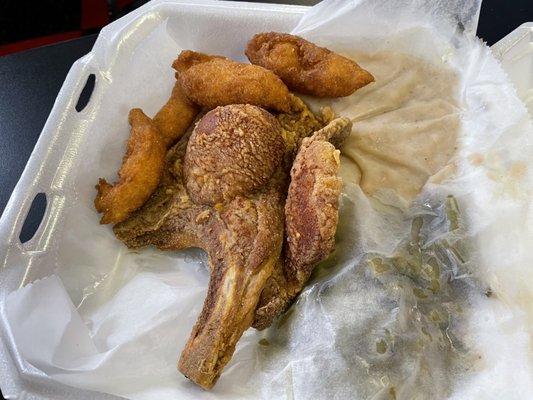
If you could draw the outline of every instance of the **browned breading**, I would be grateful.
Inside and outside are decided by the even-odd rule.
[[[374,81],[373,76],[367,71],[361,68],[357,63],[326,48],[320,47],[300,37],[283,33],[270,32],[257,34],[249,41],[245,52],[250,62],[273,71],[285,82],[290,89],[302,93],[322,97],[339,97],[348,96],[358,89]]]
[[[208,390],[215,384],[224,367],[232,357],[236,344],[244,331],[250,327],[259,298],[266,281],[272,273],[275,262],[279,259],[283,238],[283,205],[278,187],[279,182],[273,181],[255,197],[249,198],[238,196],[222,207],[211,207],[194,204],[187,195],[184,185],[179,180],[168,180],[160,187],[143,207],[128,220],[114,227],[115,234],[131,248],[152,244],[162,249],[176,250],[189,247],[200,247],[208,253],[211,276],[207,294],[202,311],[191,333],[190,338],[180,357],[179,370],[198,385]]]
[[[161,138],[167,147],[175,143],[187,130],[200,110],[200,108],[189,100],[178,82],[176,82],[174,86],[170,97],[166,104],[160,109],[153,119],[154,123],[160,131]]]
[[[285,275],[285,271],[284,267],[285,259],[282,252],[282,256],[277,261],[275,265],[272,274],[267,281],[260,297],[255,313],[252,327],[258,330],[262,330],[268,328],[272,323],[275,318],[287,309],[296,294],[295,285],[290,283]]]
[[[325,259],[334,248],[338,214],[339,199],[342,183],[338,173],[340,165],[339,152],[330,142],[340,145],[351,130],[351,121],[346,118],[337,118],[311,136],[303,140],[291,170],[291,178],[285,206],[285,219],[286,239],[283,256],[277,264],[271,277],[267,282],[256,311],[256,315],[252,326],[259,330],[269,326],[275,318],[287,308],[295,297],[303,288],[316,264]]]
[[[333,249],[335,243],[334,238],[338,221],[338,205],[342,182],[338,174],[340,166],[339,152],[329,141],[333,132],[337,135],[342,136],[351,129],[351,122],[347,119],[342,118],[335,120],[322,130],[316,132],[312,137],[303,139],[302,143],[291,170],[291,181],[288,192],[285,208],[287,240],[285,267],[289,279],[295,280],[301,285],[305,284],[314,266],[328,256]]]
[[[284,112],[290,112],[289,92],[286,86],[279,77],[270,71],[259,66],[241,63],[219,56],[213,56],[188,50],[182,51],[172,66],[177,71],[177,78],[182,86],[187,97],[195,103],[208,108],[214,108],[221,105],[240,104],[250,104],[277,111]]]
[[[140,109],[131,109],[129,116],[131,131],[122,165],[119,171],[119,181],[113,185],[108,184],[105,179],[100,179],[96,187],[98,191],[94,204],[97,211],[105,214],[101,218],[101,224],[116,223],[123,221],[134,211],[144,204],[157,187],[161,177],[167,148],[171,145],[185,133],[199,111],[199,107],[190,102],[177,82],[176,82],[169,99],[152,120],[145,115]]]
[[[191,165],[182,161],[196,132],[189,138],[186,134],[167,154],[167,170],[159,187],[147,203],[127,220],[114,227],[115,235],[130,247],[140,247],[152,244],[162,249],[180,249],[188,247],[200,247],[208,253],[211,276],[208,291],[203,308],[180,358],[178,369],[195,383],[207,389],[214,385],[233,353],[237,342],[243,333],[252,323],[266,326],[285,308],[305,284],[292,279],[288,285],[285,258],[282,254],[284,211],[290,154],[280,156],[288,162],[280,162],[265,184],[257,187],[240,178],[232,179],[234,185],[241,186],[240,191],[213,206],[196,203],[187,190]],[[202,139],[195,138],[196,151],[187,156],[201,159],[188,161],[193,165],[204,162],[203,158],[211,146],[222,146],[215,149],[221,160],[215,160],[220,170],[230,170],[243,161],[220,155],[236,141],[243,141],[254,147],[277,148],[274,131],[263,131],[265,125],[276,125],[271,119],[251,106],[243,107],[230,106],[224,109],[235,116],[245,111],[252,119],[258,118],[256,131],[245,133],[250,129],[240,129],[238,124],[232,130],[225,123],[229,121],[240,121],[242,117],[223,119],[217,110],[207,114],[197,125],[195,130],[210,130]],[[330,187],[322,182],[331,175],[331,156],[336,150],[315,151],[315,145],[303,143],[301,160],[301,174],[295,172],[294,185],[309,174],[316,174],[320,181],[312,188],[316,193],[309,193],[311,206],[306,210],[317,216],[315,206],[323,196],[316,192]],[[277,116],[284,121],[285,152],[292,154],[294,144],[320,126],[319,120],[301,102],[298,113],[302,115],[289,118]],[[264,150],[255,149],[256,161],[261,166],[245,167],[251,175],[272,169],[271,161],[263,156],[256,156]],[[315,138],[321,144],[330,138],[329,131],[319,130]],[[305,203],[305,193],[293,188],[295,200]],[[314,247],[310,246],[305,260],[316,261],[323,252],[313,258]],[[213,133],[223,135],[223,145],[208,134]],[[338,134],[342,124],[334,121],[329,125],[337,130],[333,133]],[[293,266],[307,272],[311,268],[306,263]],[[286,128],[297,127],[299,121],[305,125],[291,132]],[[328,203],[334,203],[330,193],[323,198]],[[292,223],[295,232],[300,226],[297,218]],[[308,233],[315,235],[316,226],[312,224]],[[329,227],[324,238],[330,244]],[[327,157],[323,162],[314,158],[323,156]],[[324,171],[313,171],[312,164]],[[289,212],[301,212],[290,207]]]
[[[225,240],[211,240],[203,246],[210,255],[212,270],[207,296],[201,313],[193,329],[179,360],[179,370],[192,381],[205,388],[211,388],[232,356],[237,343],[244,331],[250,327],[261,292],[274,267],[275,262],[279,257],[283,240],[283,210],[277,189],[272,186],[252,200],[238,196],[223,210],[217,214],[221,221],[217,226]]]
[[[189,141],[184,161],[184,169],[188,192],[194,202],[198,204],[212,205],[229,201],[236,196],[251,193],[267,183],[280,163],[285,150],[279,123],[271,114],[256,106],[242,104],[218,107],[205,115],[197,125]]]
[[[150,118],[145,115],[140,109],[132,109],[129,114],[129,122],[131,126],[131,131],[122,165],[118,173],[119,181],[113,185],[107,183],[105,179],[101,179],[96,187],[98,191],[94,204],[97,211],[105,214],[101,218],[101,224],[116,223],[123,221],[134,211],[143,205],[157,187],[163,169],[166,150],[165,144],[161,138],[158,130]]]

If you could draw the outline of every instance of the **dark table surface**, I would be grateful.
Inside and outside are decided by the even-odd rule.
[[[12,191],[18,180],[41,132],[63,82],[73,62],[89,52],[97,36],[92,35],[11,55],[0,57],[0,212],[3,211]],[[491,45],[523,23],[533,20],[533,7],[530,0],[503,1],[499,0],[485,0],[482,7],[477,35]],[[37,219],[29,221],[29,229],[37,228]]]

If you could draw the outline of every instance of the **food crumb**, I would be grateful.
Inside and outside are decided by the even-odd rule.
[[[475,166],[480,166],[484,161],[484,157],[482,154],[478,153],[472,153],[468,158],[471,164]]]
[[[516,162],[510,167],[509,172],[511,178],[516,179],[522,179],[526,174],[527,170],[527,166],[525,162]]]
[[[377,342],[376,343],[376,351],[380,354],[384,354],[387,350],[387,346],[386,342],[382,339]]]

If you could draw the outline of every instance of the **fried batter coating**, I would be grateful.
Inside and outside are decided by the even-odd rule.
[[[339,153],[334,144],[339,146],[351,131],[351,121],[346,118],[337,118],[311,136],[303,139],[291,169],[291,179],[285,206],[285,220],[286,238],[283,257],[276,263],[273,273],[267,282],[261,296],[252,326],[260,330],[270,326],[275,317],[284,311],[303,288],[316,264],[325,259],[334,250],[336,229],[338,221],[339,198],[341,190],[342,182],[338,174],[340,164]]]
[[[316,132],[310,137],[304,138],[291,170],[291,183],[289,187],[285,208],[287,241],[285,266],[286,274],[291,281],[297,281],[300,290],[308,279],[315,265],[326,258],[334,250],[335,240],[335,235],[338,219],[339,198],[342,186],[342,181],[338,174],[340,166],[340,151],[335,149],[334,143],[338,144],[342,143],[351,130],[351,121],[347,118],[338,118],[322,129]]]
[[[168,153],[166,171],[158,188],[148,201],[128,219],[114,227],[115,235],[132,249],[152,244],[162,249],[175,250],[191,247],[201,247],[208,253],[211,276],[204,306],[180,358],[179,370],[195,383],[208,390],[214,385],[233,353],[237,342],[245,330],[255,321],[265,328],[286,307],[301,288],[298,284],[287,284],[283,262],[285,257],[281,254],[284,228],[284,208],[290,169],[296,144],[316,130],[323,133],[320,139],[327,140],[332,136],[322,129],[321,119],[330,120],[327,116],[316,116],[294,95],[292,100],[297,116],[276,116],[281,122],[286,152],[274,173],[263,186],[252,190],[244,177],[233,179],[234,185],[241,185],[240,193],[230,201],[213,206],[196,203],[187,189],[190,185],[190,167],[183,161],[191,145],[198,147],[189,157],[195,157],[193,165],[209,162],[208,158],[221,157],[216,163],[220,170],[232,170],[249,158],[235,160],[225,154],[234,154],[233,142],[240,142],[238,148],[246,143],[255,148],[257,166],[244,166],[248,174],[262,173],[271,169],[271,160],[264,156],[264,149],[276,149],[277,141],[267,126],[275,125],[268,113],[252,106],[231,105],[214,110],[204,116],[194,130],[212,130],[213,136],[205,132],[199,137],[184,135]],[[252,127],[243,122],[240,128],[229,129],[228,125],[240,123],[242,111],[257,123]],[[222,117],[221,109],[229,113],[232,118]],[[315,199],[318,193],[308,193]],[[261,308],[256,311],[259,300]],[[275,272],[277,279],[271,279]]]
[[[285,174],[274,174],[265,185],[252,193],[244,192],[223,205],[211,206],[196,204],[185,189],[187,183],[184,177],[189,175],[186,165],[180,168],[191,137],[185,136],[169,151],[165,176],[159,187],[147,202],[128,219],[114,227],[115,234],[129,246],[134,248],[151,244],[163,249],[180,249],[190,247],[200,247],[208,253],[211,272],[209,286],[203,308],[180,358],[179,370],[192,381],[206,389],[211,388],[232,356],[237,342],[243,333],[252,323],[256,306],[264,286],[280,256],[283,240],[283,196],[281,188]],[[243,135],[235,128],[233,141],[244,141],[261,139],[256,135]],[[196,146],[213,147],[213,143],[204,140],[197,142]],[[255,119],[257,107],[247,106]],[[233,167],[233,160],[226,158],[226,167]],[[198,149],[198,154],[201,158],[205,150]],[[208,113],[203,118],[213,119]],[[223,169],[221,160],[217,164]],[[235,105],[226,107],[234,110]],[[179,171],[175,171],[177,162]],[[214,130],[220,129],[213,125]]]
[[[94,202],[96,210],[104,214],[101,219],[100,224],[117,223],[123,221],[128,218],[131,213],[143,205],[157,187],[163,170],[166,151],[165,143],[161,138],[159,131],[151,119],[144,114],[141,109],[132,109],[129,114],[129,120],[131,131],[122,165],[118,173],[119,181],[113,185],[107,183],[105,179],[100,179],[96,187],[98,193]]]
[[[252,105],[236,104],[234,105],[222,106],[208,112],[197,124],[189,141],[184,161],[184,170],[188,192],[193,201],[198,204],[209,205],[228,202],[236,196],[253,192],[267,183],[282,160],[285,150],[285,146],[281,134],[281,128],[276,118],[263,109]]]
[[[281,112],[290,112],[289,90],[279,77],[272,72],[259,66],[241,63],[219,56],[213,56],[188,50],[181,52],[178,58],[173,62],[173,67],[177,72],[177,77],[187,97],[195,103],[208,108],[214,108],[221,105],[238,104],[250,104]]]
[[[245,53],[252,64],[259,65],[272,71],[282,79],[290,89],[300,93],[323,97],[342,97],[350,95],[358,89],[374,81],[374,77],[367,71],[361,68],[357,63],[326,48],[320,47],[300,37],[282,33],[271,32],[257,34],[249,41]]]
[[[198,113],[200,108],[189,100],[178,82],[176,82],[173,89],[170,97],[166,104],[160,109],[153,119],[154,123],[160,131],[161,137],[167,148],[178,140],[185,132],[191,124]]]

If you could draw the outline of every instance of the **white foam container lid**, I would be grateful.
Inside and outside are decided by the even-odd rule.
[[[493,45],[491,48],[496,57],[500,60],[505,71],[516,88],[518,96],[524,101],[529,111],[530,116],[533,116],[533,22],[529,22],[521,25],[512,32]]]
[[[95,103],[105,96],[112,96],[114,74],[120,74],[120,61],[140,41],[146,38],[154,28],[166,20],[175,26],[186,20],[188,26],[195,26],[182,39],[188,43],[202,43],[201,51],[222,52],[229,56],[241,54],[247,39],[256,32],[269,30],[291,31],[307,7],[290,5],[226,2],[207,0],[157,0],[143,6],[103,29],[90,53],[74,63],[63,85],[35,148],[0,220],[0,335],[0,387],[6,399],[116,399],[117,397],[94,392],[84,391],[50,381],[21,358],[6,327],[5,300],[8,294],[34,279],[52,274],[55,267],[51,255],[58,245],[53,239],[65,228],[62,218],[65,202],[74,201],[78,193],[67,184],[74,173],[71,166],[86,153],[82,147],[88,143],[84,136],[91,133],[87,126],[91,113],[106,112],[105,107],[95,107]],[[493,49],[531,113],[533,104],[533,23],[526,23],[494,45]],[[34,197],[41,192],[47,194],[47,207],[42,223],[32,239],[22,245],[19,240],[19,234]],[[81,112],[74,110],[78,98],[90,74],[96,74],[96,86],[87,107]],[[40,268],[35,272],[35,265]]]

